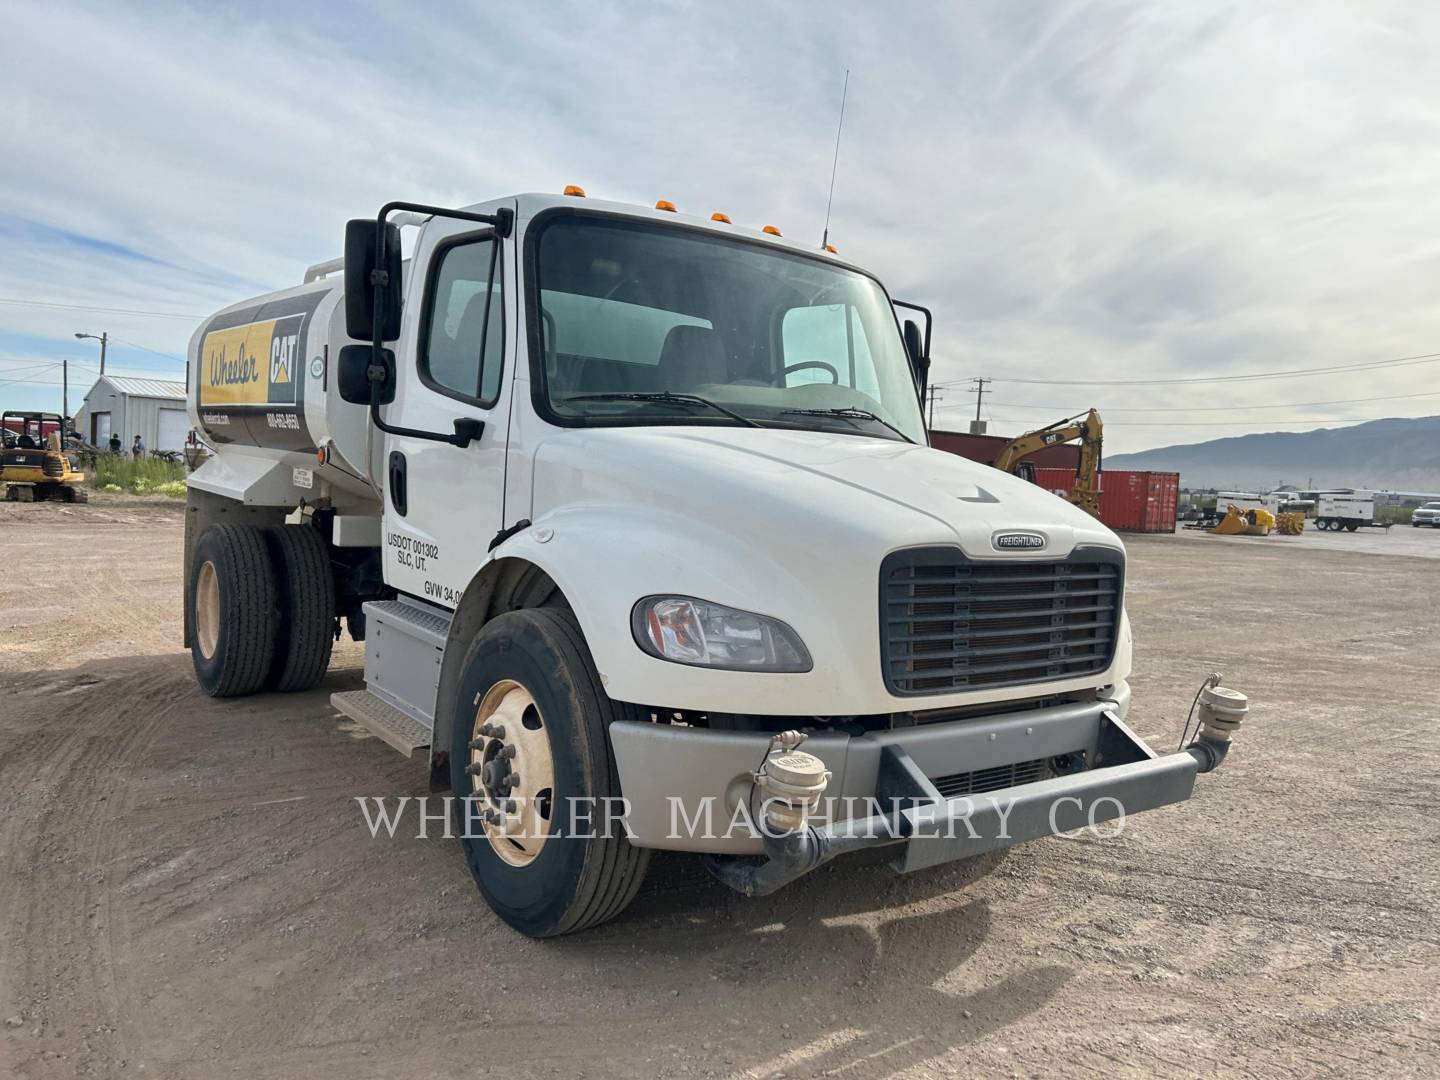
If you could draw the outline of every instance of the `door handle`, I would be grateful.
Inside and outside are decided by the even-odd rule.
[[[405,516],[407,512],[407,460],[403,452],[395,450],[390,453],[388,461],[388,487],[392,505],[399,516]]]

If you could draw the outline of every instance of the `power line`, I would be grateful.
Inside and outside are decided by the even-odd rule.
[[[202,319],[207,316],[175,312],[163,312],[40,301],[16,298],[0,298],[0,304],[70,310],[160,318],[180,319],[191,321]]]
[[[1256,423],[1284,425],[1360,424],[1389,419],[1422,419],[1421,417],[1325,418],[1312,418],[1281,420],[1268,419],[1252,421],[1239,420],[1229,424],[1222,420],[1200,421],[1126,421],[1106,422],[1105,427],[1124,426],[1174,427],[1186,427],[1195,426],[1211,428],[1238,426],[1249,426]],[[1022,424],[1018,419],[991,417],[1003,423]]]
[[[1326,374],[1440,362],[1440,352],[1382,360],[1304,369],[1295,369],[1224,376],[1206,376],[1163,379],[1103,380],[1054,380],[999,377],[994,380],[1009,383],[1033,385],[1094,386],[1126,386],[1169,385],[1251,381],[1288,378],[1319,374]],[[957,385],[960,380],[953,384],[938,385]]]
[[[1418,393],[1300,403],[1285,403],[1273,405],[1250,405],[1187,407],[1105,407],[1101,411],[1107,415],[1113,413],[1170,413],[1225,412],[1243,410],[1261,410],[1303,408],[1343,404],[1367,403],[1440,396],[1440,391]],[[1073,406],[1053,406],[992,402],[992,406],[1049,412],[1063,412]],[[959,407],[959,405],[941,406],[941,410]]]
[[[164,352],[124,339],[116,338],[112,337],[113,340],[125,345],[138,349],[169,359],[182,363],[188,362],[183,358],[177,355]]]
[[[0,386],[20,384],[27,384],[57,386],[61,385],[61,381],[43,380],[33,376],[60,368],[62,364],[52,364],[47,367],[33,370],[28,377],[0,379]]]

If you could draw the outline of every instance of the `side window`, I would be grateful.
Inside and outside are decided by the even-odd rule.
[[[813,383],[828,384],[832,382],[856,389],[879,400],[879,382],[863,325],[854,307],[846,304],[793,308],[786,312],[781,327],[784,363],[787,368],[809,361],[826,365],[789,372],[785,377],[787,387]]]
[[[498,254],[493,238],[455,244],[443,250],[435,275],[428,316],[428,331],[421,360],[421,370],[435,386],[489,405],[498,395],[502,362],[503,330],[503,286]],[[495,281],[489,280],[493,255]]]

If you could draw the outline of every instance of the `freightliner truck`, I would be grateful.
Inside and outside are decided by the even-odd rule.
[[[190,477],[185,537],[185,636],[200,687],[213,697],[314,688],[342,631],[364,644],[364,687],[333,693],[334,706],[408,756],[423,750],[479,889],[500,917],[532,937],[571,933],[615,917],[634,896],[654,849],[693,850],[719,880],[749,895],[771,891],[845,851],[886,844],[903,872],[1188,799],[1197,774],[1218,766],[1245,709],[1244,695],[1206,681],[1193,742],[1158,755],[1126,726],[1132,646],[1124,604],[1127,556],[1119,539],[1088,514],[1021,480],[928,447],[920,406],[929,367],[930,312],[892,299],[875,276],[837,255],[728,220],[593,200],[570,188],[564,194],[509,197],[459,210],[399,202],[347,225],[343,257],[310,268],[302,285],[232,305],[203,323],[190,342],[190,417],[215,454]]]

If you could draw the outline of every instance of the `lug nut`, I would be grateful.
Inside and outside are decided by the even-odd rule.
[[[467,765],[465,770],[466,774],[473,776],[480,774],[486,766],[480,763],[472,763]]]
[[[490,733],[494,738],[503,740],[505,737],[506,728],[502,725],[493,725]]]
[[[481,725],[478,732],[483,736],[490,736],[493,732],[493,726],[487,722],[487,723]]]
[[[517,748],[513,745],[505,745],[499,755],[507,759],[514,759],[517,755]]]
[[[468,748],[472,750],[482,750],[486,745],[488,740],[484,738],[480,738],[469,741]]]
[[[512,788],[520,784],[520,773],[512,771],[508,776],[507,783]]]
[[[515,813],[517,809],[517,804],[515,800],[511,799],[507,799],[505,802],[505,812],[511,814]]]

